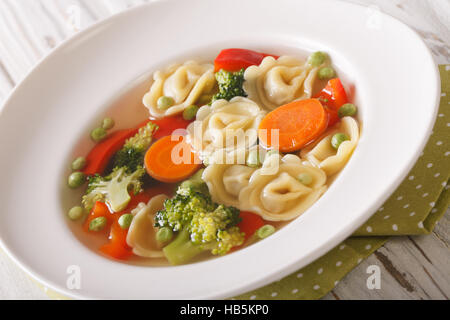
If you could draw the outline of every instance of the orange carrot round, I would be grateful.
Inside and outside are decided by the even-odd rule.
[[[155,142],[146,153],[145,158],[145,166],[148,173],[151,176],[155,179],[163,182],[172,183],[178,182],[186,179],[195,173],[201,167],[201,162],[192,151],[191,147],[182,136],[166,136]]]
[[[264,146],[271,148],[278,149],[282,152],[291,152],[296,151],[318,138],[324,132],[327,127],[328,121],[328,116],[319,100],[315,99],[308,99],[290,103],[280,107],[269,113],[262,121],[259,128],[259,138]],[[275,138],[278,131],[279,141]]]

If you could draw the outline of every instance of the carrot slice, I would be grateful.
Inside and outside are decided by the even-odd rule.
[[[328,121],[328,116],[319,100],[315,99],[308,99],[290,103],[280,107],[269,113],[262,121],[259,128],[259,137],[264,146],[271,148],[278,148],[282,152],[292,152],[300,149],[314,140],[322,134],[327,127]],[[276,140],[275,133],[271,130],[278,130],[279,142],[272,140]]]
[[[201,162],[193,152],[190,145],[185,140],[183,136],[166,136],[155,142],[146,153],[145,160],[145,164],[148,174],[157,180],[164,182],[171,183],[182,181],[194,174],[201,167]]]

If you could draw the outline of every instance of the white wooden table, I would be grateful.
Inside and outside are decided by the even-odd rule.
[[[60,42],[97,21],[131,7],[152,0],[0,0],[0,105],[17,83],[23,79],[33,66]],[[390,241],[348,275],[325,299],[448,299],[450,295],[450,232],[450,210],[431,235],[426,236],[397,238]],[[354,0],[354,2],[369,6],[369,10],[381,10],[398,18],[412,27],[420,34],[432,51],[437,62],[441,64],[450,63],[450,0]],[[15,265],[4,254],[0,253],[0,299],[47,299],[46,295]],[[381,290],[370,290],[366,289],[367,267],[374,264],[380,266],[382,271]]]

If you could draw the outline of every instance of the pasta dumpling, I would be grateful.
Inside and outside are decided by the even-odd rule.
[[[189,61],[181,65],[177,64],[170,67],[165,71],[156,71],[153,76],[154,81],[149,92],[144,95],[143,102],[145,106],[149,109],[151,116],[159,118],[174,115],[182,112],[189,106],[195,104],[202,95],[211,93],[215,85],[214,66],[211,64],[200,64],[194,61]],[[158,99],[163,96],[174,98],[174,105],[165,110],[158,109],[157,104]]]
[[[270,221],[285,221],[290,220],[299,216],[306,210],[325,192],[327,188],[325,184],[327,180],[326,174],[320,169],[310,166],[303,165],[299,157],[291,154],[283,157],[277,154],[266,157],[262,168],[255,171],[252,175],[247,186],[242,189],[239,195],[239,209],[246,210],[259,214],[264,219]],[[299,177],[306,174],[310,180],[307,184],[301,183]]]
[[[338,127],[332,129],[326,132],[324,136],[315,143],[302,150],[300,153],[301,158],[309,161],[312,165],[325,171],[328,176],[330,176],[338,172],[346,165],[359,141],[359,128],[358,123],[353,117],[344,117]],[[341,143],[337,150],[332,147],[331,141],[334,134],[339,133],[337,132],[346,134],[351,139]]]
[[[296,100],[311,98],[314,84],[319,67],[313,67],[306,62],[290,56],[283,56],[277,59],[269,56],[263,59],[260,65],[247,68],[244,74],[244,89],[248,95],[248,98],[254,100],[262,107],[269,110],[273,110],[280,106]]]
[[[128,231],[127,239],[127,244],[131,247],[134,254],[141,257],[150,258],[154,258],[165,257],[162,249],[156,240],[156,230],[154,226],[154,217],[158,210],[163,210],[164,202],[168,197],[164,195],[159,195],[152,198],[147,205],[140,203],[136,209],[132,211],[134,217]]]
[[[217,100],[211,106],[205,105],[199,109],[196,120],[188,126],[188,140],[201,159],[205,161],[220,154],[220,158],[225,153],[240,150],[244,152],[250,147],[256,144],[258,136],[257,129],[265,113],[255,102],[243,97],[235,97],[229,101],[223,100]]]
[[[201,178],[206,182],[213,201],[222,203],[229,206],[239,207],[239,195],[242,189],[248,185],[251,176],[256,170],[256,168],[252,168],[241,164],[212,164],[206,168]]]

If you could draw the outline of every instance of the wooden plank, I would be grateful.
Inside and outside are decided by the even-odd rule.
[[[331,293],[324,297],[324,299],[450,299],[450,250],[448,244],[448,225],[450,218],[450,209],[439,223],[434,233],[425,236],[405,237],[394,238],[363,262],[342,280]],[[381,269],[381,290],[368,290],[365,284],[369,275],[365,272],[370,265],[378,265]],[[443,234],[446,239],[439,238],[437,234]]]

